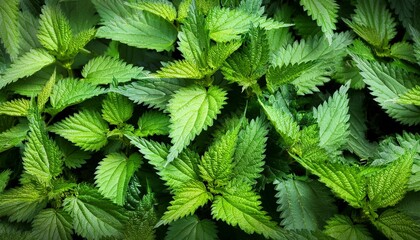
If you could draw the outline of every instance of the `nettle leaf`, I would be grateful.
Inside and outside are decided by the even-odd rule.
[[[307,12],[309,16],[311,16],[313,20],[316,20],[318,26],[320,26],[328,41],[331,43],[332,41],[333,32],[336,28],[335,23],[337,22],[338,12],[338,5],[335,0],[324,0],[320,1],[312,0],[301,0],[300,3]]]
[[[155,75],[158,77],[163,78],[180,78],[197,79],[201,79],[205,76],[207,72],[202,71],[196,63],[190,61],[184,60],[177,60],[167,63],[162,63],[163,67],[158,70]]]
[[[105,93],[105,90],[95,86],[85,81],[72,78],[66,78],[58,81],[55,85],[53,89],[50,98],[50,102],[53,109],[47,109],[48,112],[55,114],[60,112],[67,107],[77,104],[85,100],[101,94]]]
[[[197,173],[198,173],[198,165],[200,158],[198,154],[190,150],[186,149],[176,158],[169,165],[165,166],[166,164],[167,155],[169,154],[169,147],[163,144],[150,140],[141,139],[129,137],[131,141],[131,143],[140,149],[140,151],[149,162],[157,170],[159,175],[166,183],[172,190],[180,189],[186,184],[190,182],[198,182],[200,178]]]
[[[45,104],[47,103],[51,94],[53,88],[55,84],[57,75],[56,73],[56,69],[54,67],[54,70],[49,79],[45,84],[40,92],[38,93],[37,98],[37,106],[40,112],[44,111]]]
[[[128,3],[128,6],[138,9],[150,12],[163,18],[169,21],[169,22],[173,22],[176,19],[177,15],[177,11],[173,3],[167,0],[143,0],[133,3]]]
[[[2,152],[18,145],[24,140],[26,139],[27,133],[29,129],[27,124],[23,123],[16,125],[1,133],[0,134],[0,152]]]
[[[174,93],[180,89],[190,84],[186,80],[176,79],[144,79],[137,81],[131,83],[126,85],[120,86],[116,89],[111,90],[127,97],[134,102],[139,104],[143,103],[151,107],[156,108],[163,110],[166,110],[166,106],[169,101]]]
[[[58,210],[50,208],[47,208],[38,213],[35,217],[32,223],[32,227],[33,229],[31,235],[33,238],[40,239],[47,239],[68,240],[72,240],[72,219],[70,215],[62,210]]]
[[[47,204],[47,202],[45,190],[38,187],[32,184],[28,184],[21,187],[13,188],[6,191],[0,194],[0,216],[9,216],[9,221],[16,221],[20,222],[25,221],[31,221]]]
[[[39,28],[39,20],[36,15],[35,17],[30,11],[21,9],[24,10],[20,12],[19,17],[19,30],[22,37],[20,44],[21,50],[21,52],[26,52],[33,48],[38,48],[42,47],[42,46],[39,41],[37,36],[37,32]],[[22,1],[20,4],[23,5]]]
[[[102,115],[105,120],[111,124],[118,125],[123,123],[130,119],[132,115],[134,110],[134,106],[133,102],[126,97],[116,93],[108,93],[107,97],[104,100],[102,104]]]
[[[363,225],[359,224],[354,224],[352,220],[347,216],[341,215],[337,215],[329,219],[325,228],[324,233],[331,237],[335,239],[352,239],[369,240],[373,239],[367,228]]]
[[[179,89],[168,103],[168,110],[170,114],[171,121],[170,130],[170,136],[172,144],[167,160],[168,163],[172,161],[195,137],[208,127],[213,125],[213,121],[221,111],[226,99],[226,91],[216,86],[212,86],[208,89],[195,85],[193,86]]]
[[[352,17],[352,21],[345,19],[342,20],[353,29],[353,31],[369,43],[375,47],[380,48],[386,48],[388,45],[390,40],[393,39],[396,34],[396,24],[390,12],[386,8],[386,2],[381,0],[381,1],[370,0],[368,1],[358,1],[356,7],[355,13]]]
[[[391,46],[390,53],[391,56],[396,58],[405,60],[411,62],[416,63],[416,59],[414,55],[414,51],[413,47],[410,43],[404,42],[397,42]]]
[[[86,164],[86,160],[90,159],[91,157],[90,153],[82,150],[66,140],[62,138],[56,138],[56,141],[64,156],[64,165],[68,168],[80,168],[85,162]]]
[[[287,230],[305,230],[314,231],[321,228],[326,220],[332,216],[337,210],[335,205],[333,203],[334,200],[329,192],[328,188],[326,188],[321,184],[317,182],[306,182],[295,179],[289,179],[285,180],[281,179],[276,179],[274,183],[278,192],[275,196],[278,198],[277,202],[280,206],[276,210],[282,212],[280,216],[284,219],[280,222]]]
[[[264,162],[267,137],[268,132],[267,125],[260,117],[256,119],[251,121],[244,129],[239,132],[237,140],[236,147],[233,157],[233,163],[232,176],[245,182],[249,182],[253,185],[260,176],[263,169]]]
[[[127,15],[123,15],[115,16],[111,19],[105,22],[98,30],[96,36],[101,38],[105,38],[121,42],[133,47],[151,49],[159,51],[166,51],[171,49],[177,37],[177,31],[173,24],[167,21],[163,18],[152,13],[143,11],[141,12],[137,12]]]
[[[95,182],[99,189],[99,191],[104,197],[111,199],[115,203],[121,206],[125,204],[128,184],[135,171],[138,169],[141,163],[141,156],[138,154],[133,154],[128,157],[121,153],[110,153],[100,162],[96,169],[95,176]]]
[[[269,50],[268,41],[265,34],[265,31],[259,28],[251,28],[243,45],[242,46],[241,50],[234,53],[228,58],[222,68],[222,73],[228,81],[236,82],[245,89],[257,83],[257,80],[263,76],[267,70],[269,57],[268,52]]]
[[[112,0],[106,1],[96,0],[92,0],[93,5],[94,4],[97,11],[101,18],[102,22],[107,22],[114,19],[115,17],[120,16],[129,16],[134,14],[135,10],[131,8],[130,8],[128,4],[125,4],[125,2],[121,0]]]
[[[241,41],[230,41],[232,42],[222,43],[218,43],[214,45],[210,46],[210,48],[208,52],[208,65],[215,71],[217,70],[225,63],[226,59],[240,47],[242,43]]]
[[[171,222],[181,218],[192,214],[200,207],[206,204],[210,199],[211,201],[213,197],[211,193],[207,191],[206,186],[200,181],[195,180],[189,182],[178,188],[174,191],[174,195],[173,199],[170,203],[170,205],[167,210],[164,214],[161,219],[156,225],[157,227],[163,224],[167,224]]]
[[[374,209],[383,208],[397,204],[404,196],[407,191],[407,184],[411,175],[411,170],[413,163],[413,153],[407,152],[398,159],[388,165],[384,168],[374,173],[372,176],[368,177],[368,187],[367,191],[369,199],[370,206]]]
[[[82,71],[82,75],[85,79],[84,80],[94,85],[105,84],[111,84],[115,78],[119,83],[131,81],[134,77],[134,80],[147,74],[143,70],[143,68],[134,66],[131,64],[127,64],[121,60],[108,56],[101,56],[92,59],[84,66]]]
[[[19,0],[1,0],[0,4],[2,7],[0,10],[0,37],[3,44],[7,52],[11,57],[13,59],[17,58],[19,53],[20,48],[20,44],[22,36],[19,30]]]
[[[18,98],[20,99],[14,99],[10,101],[4,102],[0,102],[0,115],[5,114],[3,115],[16,116],[26,116],[28,115],[28,111],[31,105],[30,100],[22,98]]]
[[[215,196],[212,206],[212,214],[215,219],[224,221],[230,225],[234,226],[238,226],[244,231],[249,234],[256,233],[264,235],[266,238],[281,239],[287,239],[287,235],[282,230],[276,223],[271,221],[269,216],[267,216],[266,212],[262,210],[260,196],[253,192],[250,186],[242,184],[239,182],[232,183],[222,190],[222,195]]]
[[[398,99],[399,94],[403,94],[407,92],[408,89],[414,87],[415,82],[410,80],[411,78],[409,74],[405,71],[392,65],[366,61],[355,56],[352,57],[356,62],[358,67],[361,71],[364,81],[368,86],[371,91],[371,93],[382,108],[393,118],[405,124],[411,125],[420,123],[420,107],[412,105],[406,105],[397,103],[394,99]]]
[[[136,135],[140,137],[144,137],[156,135],[168,135],[170,130],[169,126],[170,124],[170,119],[168,115],[162,112],[158,111],[148,111],[141,115],[141,116],[138,121],[138,128],[135,132]]]
[[[96,111],[87,110],[83,110],[78,113],[59,122],[50,127],[49,130],[63,137],[85,150],[97,151],[98,150],[107,144],[107,133],[109,132],[108,125],[102,118],[100,114]]]
[[[350,134],[349,127],[349,117],[350,119],[348,103],[349,105],[349,99],[347,95],[347,92],[349,88],[349,84],[347,84],[334,93],[334,95],[321,105],[313,109],[314,115],[318,123],[319,129],[320,146],[324,148],[329,152],[333,152],[341,149],[341,148],[347,141],[348,135]]]
[[[4,87],[9,84],[14,82],[21,78],[25,77],[30,76],[37,72],[43,68],[55,62],[55,58],[44,49],[31,49],[30,51],[22,55],[13,62],[10,67],[5,70],[4,75],[0,79],[0,89]]]
[[[201,220],[196,216],[195,215],[191,216],[188,216],[178,220],[170,224],[165,240],[191,239],[202,240],[214,240],[218,239],[217,236],[217,229],[216,224],[212,221],[207,219]]]
[[[420,106],[420,85],[418,85],[413,88],[410,89],[406,92],[400,95],[397,101],[398,103],[405,104],[410,104],[418,106]]]
[[[104,237],[122,237],[122,233],[123,225],[127,218],[125,215],[124,209],[103,198],[95,189],[87,186],[80,186],[78,192],[77,196],[70,196],[64,199],[63,206],[65,211],[69,213],[73,219],[73,227],[76,233],[88,239],[100,239]]]
[[[53,140],[49,138],[46,129],[45,124],[38,113],[36,113],[29,116],[29,128],[28,141],[25,145],[25,149],[23,155],[23,166],[26,174],[29,174],[33,178],[37,179],[40,183],[49,185],[52,179],[58,176],[62,172],[63,156],[61,151]]]
[[[420,238],[420,225],[408,216],[393,209],[389,209],[382,213],[377,220],[372,223],[386,236],[390,239],[395,239],[402,240],[404,239],[415,240]]]
[[[413,45],[414,50],[414,54],[418,64],[420,64],[420,34],[419,30],[416,29],[412,26],[410,26],[409,29],[409,31],[412,36],[412,38],[414,42],[414,47]]]
[[[10,176],[12,173],[13,172],[8,169],[5,170],[0,173],[0,193],[2,193],[6,187],[10,179]]]

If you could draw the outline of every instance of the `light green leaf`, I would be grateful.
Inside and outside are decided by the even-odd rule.
[[[161,219],[156,225],[157,227],[163,224],[167,224],[180,218],[193,214],[197,209],[205,204],[213,198],[212,194],[208,192],[205,185],[201,182],[195,180],[185,184],[174,191],[174,197],[169,206],[167,210],[164,214]]]
[[[348,135],[350,134],[349,127],[349,117],[350,119],[348,103],[349,105],[349,99],[347,95],[347,92],[349,88],[349,83],[348,85],[343,86],[332,95],[334,96],[331,97],[316,109],[316,108],[313,109],[314,115],[317,121],[319,128],[319,132],[320,146],[324,148],[329,152],[334,152],[341,149],[341,148],[347,141]]]
[[[21,187],[13,188],[4,192],[0,194],[0,216],[9,216],[9,221],[16,221],[20,222],[25,221],[31,221],[38,213],[42,209],[47,205],[47,202],[45,190],[38,187],[32,184],[28,184]]]
[[[89,110],[84,110],[77,113],[59,122],[50,127],[49,130],[63,137],[80,147],[84,150],[89,150],[94,151],[98,150],[107,144],[108,124],[103,120],[98,112]]]
[[[330,44],[332,41],[333,32],[336,28],[335,23],[337,22],[338,12],[338,5],[335,0],[300,0],[300,3],[307,12],[309,16],[311,16],[313,20],[316,20],[318,26],[320,26]]]
[[[232,176],[245,182],[250,182],[248,183],[254,184],[261,175],[263,169],[267,137],[268,132],[267,125],[261,118],[257,118],[251,121],[244,129],[240,131],[237,140],[236,147],[233,158],[233,163]]]
[[[411,175],[411,170],[413,163],[413,153],[407,152],[398,159],[388,165],[384,168],[374,173],[372,176],[368,177],[368,187],[367,191],[369,199],[370,206],[374,209],[383,208],[397,204],[404,196],[407,191],[407,185],[409,178]]]
[[[168,163],[174,160],[175,157],[199,134],[208,127],[213,125],[213,121],[221,111],[226,99],[226,92],[222,89],[216,86],[212,86],[208,89],[198,86],[192,86],[179,89],[173,96],[168,105],[168,110],[170,113],[171,122],[170,129],[170,136],[172,144],[167,160]]]
[[[39,93],[37,97],[37,106],[40,112],[41,110],[41,113],[44,109],[45,105],[48,101],[50,97],[51,93],[56,81],[56,75],[57,77],[56,70],[55,68],[51,76],[47,82],[45,84],[42,89]]]
[[[420,85],[418,85],[413,88],[410,89],[406,92],[402,94],[401,93],[399,97],[397,100],[398,103],[405,104],[410,104],[418,106],[420,106]]]
[[[414,51],[413,47],[410,43],[404,42],[397,42],[391,46],[390,53],[391,56],[396,58],[405,60],[411,62],[415,63],[416,61],[416,59],[414,55]]]
[[[163,18],[169,21],[169,22],[173,22],[176,19],[177,15],[177,11],[173,3],[167,0],[141,0],[134,3],[128,3],[128,7],[129,6],[133,8],[142,10],[150,12]]]
[[[122,0],[109,0],[105,1],[99,0],[92,0],[93,5],[94,4],[97,11],[101,18],[102,22],[106,22],[110,21],[119,16],[123,17],[128,16],[134,15],[135,11],[135,10],[129,7],[129,6],[123,3],[126,3]]]
[[[352,220],[347,216],[341,215],[337,215],[330,219],[325,227],[324,233],[333,238],[339,240],[369,240],[373,239],[371,235],[364,225],[358,224],[354,224]]]
[[[139,167],[141,163],[141,156],[137,153],[132,155],[128,157],[121,153],[111,153],[106,156],[99,164],[96,169],[95,176],[95,182],[98,187],[101,194],[115,203],[121,206],[125,204],[128,185],[131,178],[134,173]]]
[[[104,100],[102,104],[102,114],[103,118],[111,124],[118,125],[123,123],[130,119],[132,115],[134,110],[134,106],[133,102],[126,97],[116,93],[108,93],[107,97]]]
[[[160,109],[165,110],[168,102],[172,97],[173,94],[181,88],[189,85],[186,80],[176,79],[166,79],[144,79],[130,83],[131,84],[124,85],[112,90],[113,91],[127,97],[131,100],[138,104],[143,103],[151,107]]]
[[[281,179],[276,179],[274,183],[278,192],[275,196],[278,198],[277,202],[280,206],[276,210],[281,212],[282,219],[281,223],[287,230],[305,230],[314,231],[321,228],[326,220],[334,214],[337,210],[333,202],[334,200],[329,192],[328,188],[317,182],[307,182],[296,179],[289,179],[285,180]]]
[[[73,36],[66,52],[63,54],[64,58],[73,58],[93,39],[94,39],[96,33],[96,29],[94,28],[89,28],[91,29],[84,30],[80,32]]]
[[[73,219],[73,227],[76,233],[88,239],[101,239],[104,237],[122,237],[122,233],[123,225],[127,218],[124,213],[124,209],[110,202],[109,200],[103,199],[101,195],[93,188],[85,186],[80,186],[77,196],[70,196],[64,199],[63,206],[65,211],[69,213]]]
[[[148,111],[141,115],[141,116],[138,121],[138,130],[134,131],[136,135],[142,137],[157,135],[168,135],[169,131],[170,119],[168,115],[159,111]]]
[[[60,112],[67,107],[72,105],[77,104],[85,100],[101,94],[105,93],[105,90],[95,86],[85,81],[72,78],[66,78],[58,81],[54,87],[52,93],[50,97],[50,102],[53,109],[47,109],[47,113],[48,112],[55,114]]]
[[[26,139],[27,133],[29,129],[27,124],[22,123],[15,126],[5,131],[0,133],[0,152],[7,150],[16,146]]]
[[[413,221],[411,218],[404,214],[392,209],[389,209],[382,213],[377,220],[372,223],[386,236],[390,239],[397,240],[416,240],[420,238],[420,225]]]
[[[0,115],[5,114],[3,115],[16,116],[26,116],[28,115],[28,111],[31,105],[29,100],[27,99],[22,98],[18,99],[14,99],[10,101],[0,103]]]
[[[208,219],[200,220],[197,216],[193,215],[194,216],[188,216],[178,220],[170,224],[165,240],[186,240],[190,239],[201,240],[214,240],[218,239],[217,234],[217,228],[214,222]]]
[[[0,38],[8,54],[11,56],[12,60],[17,58],[19,53],[20,48],[20,44],[22,37],[19,31],[19,0],[1,0],[0,3],[1,6],[0,11]]]
[[[101,38],[105,38],[121,42],[133,47],[151,49],[159,51],[169,50],[172,48],[177,36],[176,28],[170,23],[164,19],[151,13],[145,11],[123,16],[125,15],[116,16],[112,19],[104,23],[105,24],[98,29],[96,36]]]
[[[186,184],[190,182],[198,182],[200,178],[197,173],[198,173],[198,164],[200,158],[198,154],[190,150],[186,149],[170,164],[165,167],[167,156],[169,152],[169,147],[163,144],[149,140],[135,138],[129,137],[131,143],[140,149],[140,151],[149,162],[157,170],[159,175],[173,191],[182,188]]]
[[[382,108],[393,118],[401,122],[402,123],[411,125],[420,123],[420,107],[418,106],[400,104],[395,101],[399,95],[406,93],[408,89],[414,87],[415,82],[411,80],[410,74],[401,69],[389,64],[386,64],[366,61],[354,55],[353,58],[356,62],[358,67],[361,71],[364,81],[368,86],[371,91],[371,93]]]
[[[32,227],[33,229],[31,234],[34,238],[38,239],[53,240],[72,240],[72,220],[69,214],[61,210],[51,209],[53,208],[48,208],[43,210],[37,215],[35,217],[32,223]]]
[[[134,78],[136,79],[145,75],[147,73],[143,71],[143,68],[134,66],[131,64],[127,64],[121,60],[112,57],[106,56],[101,56],[92,59],[83,67],[82,74],[86,81],[94,85],[104,84],[108,84],[112,83],[115,78],[119,83],[123,82],[127,82]]]
[[[43,47],[42,46],[38,39],[37,34],[39,27],[39,20],[36,15],[35,17],[30,11],[26,10],[24,10],[20,12],[19,17],[19,29],[20,33],[22,36],[21,43],[20,41],[21,52],[28,52],[30,49]],[[20,5],[24,4],[22,1]]]
[[[263,235],[267,238],[278,239],[287,239],[287,235],[282,230],[276,223],[271,221],[269,216],[267,216],[266,212],[262,210],[260,196],[253,192],[250,187],[239,182],[235,182],[228,186],[222,191],[222,195],[215,196],[212,206],[212,214],[215,219],[224,221],[230,225],[234,226],[238,226],[246,233],[251,234],[255,232]]]
[[[13,172],[8,169],[5,170],[0,173],[0,193],[2,193],[6,187],[10,179],[10,176],[12,173]]]
[[[241,41],[230,41],[232,42],[224,43],[218,43],[214,45],[211,46],[208,53],[208,65],[215,71],[219,69],[230,55],[236,51],[241,45]]]
[[[3,76],[1,76],[0,81],[0,89],[11,83],[17,81],[18,79],[32,75],[43,68],[55,62],[55,58],[51,55],[45,50],[41,49],[31,49],[30,51],[24,54],[17,59],[10,67],[6,69]]]
[[[176,60],[171,62],[163,64],[163,67],[158,70],[155,75],[158,77],[163,78],[181,78],[196,79],[200,79],[204,77],[206,73],[201,71],[198,66],[194,63],[190,61],[184,60]]]
[[[45,124],[38,113],[34,113],[29,116],[29,127],[28,142],[26,143],[23,155],[23,166],[26,174],[30,174],[32,178],[36,179],[39,183],[49,185],[54,178],[61,174],[63,161],[63,155],[55,142],[51,139],[49,137],[46,130]]]

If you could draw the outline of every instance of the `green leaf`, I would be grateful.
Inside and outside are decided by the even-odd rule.
[[[217,236],[217,228],[214,222],[208,219],[200,220],[197,216],[193,215],[194,216],[188,216],[178,220],[170,224],[165,240],[185,240],[189,239],[204,240],[214,240],[218,239]]]
[[[129,81],[134,78],[136,79],[145,75],[146,74],[143,70],[143,68],[134,66],[131,64],[127,64],[121,60],[112,57],[106,56],[101,56],[92,59],[83,67],[82,74],[86,81],[94,85],[105,84],[110,84],[115,79],[120,83]]]
[[[349,127],[349,121],[350,115],[348,114],[349,110],[348,103],[349,105],[349,100],[347,94],[349,88],[349,84],[347,84],[334,93],[334,95],[316,109],[315,107],[313,111],[319,127],[319,132],[320,146],[324,148],[329,152],[333,152],[341,149],[341,148],[347,141],[348,135],[350,134]]]
[[[188,82],[184,80],[178,79],[141,79],[143,80],[136,81],[126,85],[120,86],[117,89],[111,90],[127,97],[131,100],[138,104],[143,103],[151,107],[160,109],[165,110],[168,102],[172,97],[173,94],[184,86],[188,86]]]
[[[333,238],[339,240],[354,240],[358,239],[363,240],[369,240],[373,239],[371,235],[364,225],[358,224],[354,224],[352,220],[347,216],[341,215],[337,215],[332,218],[328,220],[327,224],[325,227],[324,233]]]
[[[326,220],[330,217],[337,211],[336,207],[333,203],[334,200],[329,192],[328,188],[326,188],[321,184],[317,182],[307,182],[296,179],[289,179],[285,180],[281,179],[276,179],[274,183],[278,192],[275,196],[278,198],[277,202],[280,206],[276,210],[281,212],[282,219],[281,223],[287,230],[305,230],[314,231],[321,228]]]
[[[67,50],[72,39],[73,35],[72,30],[70,24],[68,20],[62,11],[58,6],[46,5],[42,9],[42,13],[40,17],[40,26],[38,32],[38,38],[40,42],[47,50],[52,51],[54,55],[63,56]]]
[[[159,51],[170,50],[176,39],[177,35],[176,28],[171,23],[160,17],[151,13],[142,11],[135,14],[115,16],[114,18],[104,23],[105,24],[98,29],[96,36],[101,38],[105,38],[121,42],[133,47],[151,49]]]
[[[0,115],[5,114],[3,115],[16,116],[26,116],[28,115],[28,111],[31,105],[29,99],[20,98],[18,99],[14,99],[10,101],[0,103]]]
[[[390,53],[391,56],[396,58],[405,60],[411,62],[415,63],[416,61],[416,59],[414,55],[414,51],[413,47],[410,43],[404,42],[397,42],[391,46]]]
[[[140,149],[140,151],[149,162],[150,164],[154,166],[160,176],[172,190],[176,190],[182,188],[186,184],[190,182],[198,182],[200,179],[198,175],[198,164],[200,158],[198,154],[194,152],[187,149],[180,153],[180,155],[170,164],[165,167],[167,156],[169,152],[169,147],[163,144],[148,140],[129,137],[131,141],[131,143]]]
[[[420,225],[415,222],[409,217],[404,214],[392,209],[389,209],[382,213],[377,220],[372,223],[384,234],[384,235],[390,239],[399,240],[415,240],[420,238]]]
[[[409,178],[411,175],[411,170],[413,163],[413,153],[407,152],[398,159],[391,163],[386,167],[374,173],[372,176],[368,177],[368,187],[367,191],[369,199],[370,206],[374,209],[383,208],[397,204],[404,196],[407,191],[407,185]]]
[[[397,100],[398,103],[405,104],[410,104],[418,106],[420,106],[420,85],[418,85],[413,88],[409,89],[408,91],[402,94],[401,93],[399,97]]]
[[[352,17],[352,21],[344,18],[344,22],[352,28],[354,32],[364,39],[370,44],[377,48],[383,49],[387,47],[391,39],[393,39],[396,34],[396,24],[390,12],[386,8],[386,2],[382,0],[378,1],[374,0],[370,0],[368,1],[358,1],[356,7],[355,13]]]
[[[43,122],[39,113],[34,113],[29,116],[29,128],[28,141],[25,146],[25,149],[23,153],[23,166],[26,174],[30,175],[42,184],[50,184],[51,180],[58,176],[62,172],[63,156],[61,151],[53,140],[49,138],[46,130],[45,123]]]
[[[216,86],[212,86],[208,89],[197,86],[192,86],[179,89],[168,103],[168,110],[170,113],[171,122],[170,129],[170,136],[172,144],[167,160],[168,163],[172,161],[195,137],[208,127],[213,125],[213,121],[221,111],[226,99],[226,92],[222,89]]]
[[[135,10],[129,7],[128,5],[124,4],[124,1],[120,0],[110,0],[106,1],[96,0],[92,0],[93,5],[94,4],[97,11],[101,18],[102,22],[106,22],[110,21],[119,16],[123,17],[126,16],[130,16],[134,14]]]
[[[20,12],[19,17],[19,30],[22,37],[20,44],[21,49],[20,53],[27,52],[31,49],[43,47],[42,46],[38,39],[37,34],[39,27],[39,19],[35,15],[30,12],[26,10],[24,10]],[[24,4],[22,1],[20,5]]]
[[[4,192],[0,194],[0,216],[9,216],[9,221],[16,221],[20,222],[25,221],[31,221],[47,204],[45,190],[38,187],[32,184],[28,184],[21,187],[13,188]]]
[[[77,113],[59,122],[50,127],[49,130],[63,137],[80,147],[84,150],[89,150],[94,151],[98,150],[107,144],[108,124],[103,120],[98,112],[89,110],[84,110]]]
[[[200,71],[199,67],[194,63],[190,61],[184,60],[176,60],[171,62],[163,64],[163,67],[161,68],[156,72],[156,76],[162,78],[180,78],[197,79],[201,79],[205,76],[205,72]]]
[[[225,62],[228,57],[238,49],[241,45],[241,41],[230,41],[232,42],[224,43],[218,43],[214,45],[211,46],[208,53],[208,64],[213,70],[214,71],[218,70]]]
[[[169,131],[170,119],[168,115],[159,111],[148,111],[141,115],[141,116],[138,121],[138,130],[134,131],[137,136],[144,137],[156,135],[168,135]]]
[[[53,109],[47,109],[48,112],[55,114],[60,112],[67,107],[77,104],[85,100],[101,94],[105,93],[105,90],[95,86],[85,81],[72,78],[66,78],[58,81],[54,87],[52,93],[50,97],[50,102]]]
[[[111,124],[118,125],[123,123],[130,119],[132,115],[134,110],[134,106],[133,102],[126,97],[116,93],[108,93],[107,97],[104,100],[102,104],[102,115],[105,120]]]
[[[222,73],[228,81],[237,82],[243,89],[251,86],[257,83],[257,80],[265,74],[267,70],[269,57],[268,52],[269,50],[268,41],[265,34],[265,31],[259,28],[251,28],[244,43],[239,51],[232,54],[225,63],[222,68]]]
[[[338,12],[338,5],[335,0],[323,0],[319,1],[315,0],[301,0],[300,3],[308,14],[312,19],[316,20],[318,26],[320,26],[323,32],[330,43],[332,42],[333,31],[336,29],[335,23],[337,22]]]
[[[414,42],[414,47],[413,45],[414,50],[414,54],[418,64],[420,64],[420,32],[416,29],[414,27],[410,26],[409,29],[409,31],[412,36],[412,38]]]
[[[0,173],[0,193],[2,193],[6,187],[10,179],[10,176],[12,173],[13,172],[8,169],[5,170]]]
[[[43,210],[37,215],[35,217],[32,223],[32,227],[33,229],[31,234],[34,238],[38,239],[71,240],[72,238],[72,220],[69,214],[61,210],[51,209],[53,208],[48,208]]]
[[[101,194],[115,203],[122,206],[126,200],[126,195],[129,181],[134,173],[139,167],[141,163],[141,157],[138,153],[132,155],[128,157],[121,153],[110,153],[100,162],[96,169],[95,176],[95,182],[98,187]]]
[[[110,202],[109,200],[103,199],[101,195],[93,188],[85,186],[80,186],[77,196],[70,196],[64,199],[63,205],[65,211],[69,213],[73,219],[73,227],[76,233],[88,239],[100,239],[104,237],[122,237],[122,233],[123,225],[127,218],[124,213],[124,209]]]
[[[239,182],[235,182],[228,186],[222,191],[222,195],[215,196],[212,206],[212,214],[215,219],[224,221],[230,225],[234,226],[238,226],[246,233],[251,234],[255,232],[263,235],[267,238],[278,239],[287,239],[287,235],[282,230],[275,222],[271,221],[269,216],[267,216],[266,212],[262,210],[260,198],[257,194],[252,191],[250,186],[244,185]]]
[[[20,48],[20,44],[22,37],[19,31],[19,0],[1,0],[0,3],[1,7],[0,12],[0,38],[7,52],[11,57],[12,59],[16,59],[18,56]]]
[[[40,112],[41,110],[41,113],[44,109],[45,105],[48,101],[50,97],[51,93],[56,81],[56,70],[55,68],[50,78],[49,79],[45,84],[42,89],[39,93],[37,97],[37,106]]]
[[[134,3],[130,3],[128,4],[130,7],[150,12],[163,18],[169,21],[169,22],[173,22],[176,19],[177,15],[177,11],[175,7],[172,2],[165,0],[141,0]]]
[[[6,69],[3,76],[1,76],[0,81],[0,89],[11,83],[17,81],[18,79],[32,75],[40,70],[45,67],[55,62],[55,58],[51,55],[45,50],[41,49],[31,49],[30,51],[24,54],[17,59],[10,67]]]
[[[0,152],[2,152],[14,147],[18,145],[24,140],[26,139],[27,133],[29,129],[27,124],[22,123],[15,126],[1,133],[0,134]]]
[[[237,140],[236,147],[233,158],[233,163],[232,176],[245,182],[250,182],[248,183],[254,184],[261,175],[263,168],[265,155],[267,136],[268,132],[267,125],[261,118],[257,118],[251,121],[244,129],[240,131]]]
[[[156,225],[157,227],[163,224],[167,224],[180,218],[193,214],[197,209],[205,204],[213,198],[212,194],[208,192],[205,185],[201,182],[195,180],[185,184],[181,187],[177,188],[174,192],[174,196],[167,210],[164,214],[161,219]]]
[[[79,148],[73,145],[73,144],[62,138],[57,138],[56,141],[59,147],[62,151],[64,156],[64,165],[68,168],[80,168],[85,162],[86,164],[86,160],[90,159],[91,157],[90,153],[83,151]]]
[[[30,240],[30,233],[31,232],[22,230],[19,226],[15,226],[18,224],[13,223],[9,223],[6,221],[2,221],[0,224],[0,239],[3,240],[15,239]]]
[[[94,39],[96,32],[95,28],[91,28],[91,29],[84,30],[80,32],[73,36],[71,41],[66,52],[63,54],[64,58],[74,58],[79,52],[83,50],[84,47],[93,39]]]
[[[370,62],[360,59],[359,57],[353,56],[353,58],[356,62],[358,67],[361,71],[364,81],[368,86],[371,91],[371,93],[382,108],[393,118],[401,122],[402,123],[411,125],[420,123],[420,107],[411,105],[407,105],[399,104],[394,100],[398,98],[398,95],[406,93],[408,89],[414,87],[414,81],[410,81],[410,75],[405,71],[392,65],[374,62]]]

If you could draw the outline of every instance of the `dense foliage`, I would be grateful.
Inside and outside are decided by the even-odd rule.
[[[420,127],[420,19],[416,14],[420,9],[420,2],[413,0],[292,0],[288,1],[250,0],[0,0],[0,239],[265,239],[420,239]]]

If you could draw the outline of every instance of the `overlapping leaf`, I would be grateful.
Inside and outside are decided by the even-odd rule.
[[[69,214],[61,210],[51,209],[53,208],[47,208],[38,213],[35,217],[32,223],[33,230],[31,236],[38,239],[47,239],[68,240],[72,240],[72,220]]]

